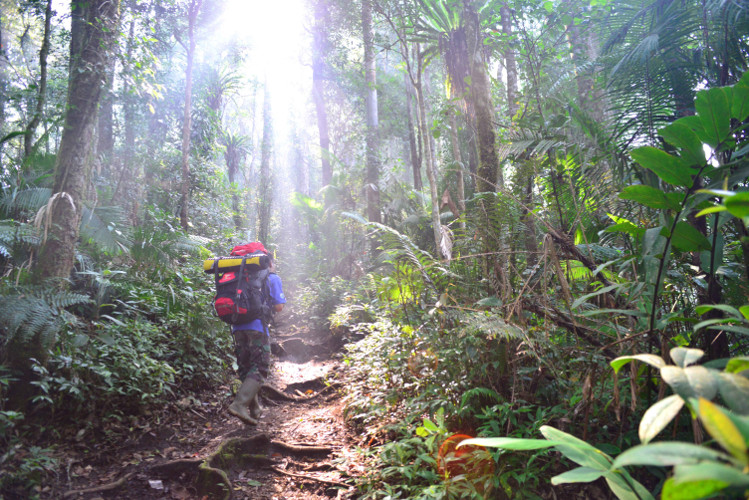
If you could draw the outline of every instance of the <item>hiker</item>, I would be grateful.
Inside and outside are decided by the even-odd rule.
[[[258,393],[264,381],[269,374],[271,352],[268,325],[269,317],[238,324],[233,324],[232,329],[238,368],[238,376],[242,382],[233,401],[228,408],[228,412],[248,424],[257,425],[262,409],[258,400]],[[270,272],[267,278],[267,293],[264,298],[269,309],[271,315],[282,310],[286,301],[282,288],[282,281],[275,272],[275,265],[272,256],[268,255]],[[267,254],[261,243],[257,245]]]

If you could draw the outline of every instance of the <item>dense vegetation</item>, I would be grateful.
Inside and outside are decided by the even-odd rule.
[[[280,272],[293,289],[290,302],[318,328],[328,328],[347,341],[347,419],[360,436],[361,455],[372,466],[357,484],[363,498],[538,498],[555,484],[595,482],[590,494],[627,498],[744,498],[749,487],[749,183],[749,72],[749,8],[745,2],[652,0],[635,4],[617,0],[521,2],[457,0],[309,0],[295,4],[304,17],[229,0],[95,0],[59,5],[51,0],[0,1],[0,450],[0,494],[33,494],[44,473],[55,469],[54,445],[77,434],[111,441],[183,397],[211,387],[231,376],[230,340],[211,312],[211,282],[202,275],[200,260],[254,238],[277,250]],[[271,27],[254,38],[223,22],[252,16]],[[280,56],[298,28],[297,68]],[[481,438],[458,448],[456,434]]]

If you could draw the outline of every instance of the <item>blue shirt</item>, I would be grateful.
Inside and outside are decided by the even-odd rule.
[[[274,273],[270,273],[268,276],[267,281],[270,298],[271,309],[274,305],[281,304],[287,303],[282,288],[282,283],[280,277]],[[259,318],[248,323],[232,325],[232,331],[243,330],[255,330],[261,332],[265,331],[262,321]]]

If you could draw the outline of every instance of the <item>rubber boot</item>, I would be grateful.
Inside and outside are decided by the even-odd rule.
[[[235,399],[229,406],[228,411],[231,415],[235,416],[247,424],[253,425],[257,425],[258,421],[249,413],[248,408],[249,404],[256,396],[261,386],[260,382],[248,376],[238,389]]]
[[[256,394],[250,403],[250,413],[252,418],[258,420],[262,417],[263,409],[259,402],[259,394]]]

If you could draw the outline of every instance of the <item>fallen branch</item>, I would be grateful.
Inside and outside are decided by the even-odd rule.
[[[85,494],[96,493],[113,490],[122,486],[127,482],[127,480],[135,474],[135,472],[130,472],[119,479],[113,482],[98,486],[84,489],[76,490],[72,490],[65,493],[63,495],[64,498]]]
[[[307,475],[293,473],[285,471],[272,465],[271,469],[278,473],[291,477],[299,479],[314,481],[318,482],[348,489],[351,487],[350,485],[340,482],[325,479]]]

